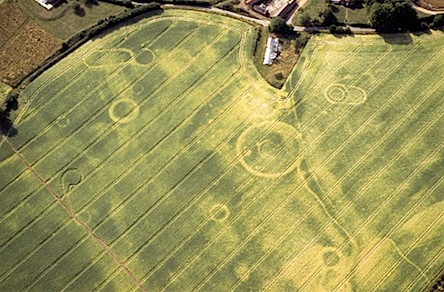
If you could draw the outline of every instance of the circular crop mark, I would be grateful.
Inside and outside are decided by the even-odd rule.
[[[271,122],[265,122],[249,127],[238,139],[236,147],[237,154],[242,156],[241,161],[244,168],[258,176],[266,177],[270,178],[288,174],[296,168],[299,162],[298,153],[299,155],[299,142],[298,144],[299,133],[295,128],[286,123],[278,122],[273,125]]]
[[[62,127],[60,128],[64,128],[68,126],[70,122],[70,119],[65,117],[59,117],[56,122],[57,126]]]
[[[323,253],[323,260],[327,267],[328,266],[334,266],[338,264],[340,260],[340,258],[338,254],[335,251],[331,250],[332,251],[327,251]]]
[[[230,213],[230,212],[227,206],[225,205],[220,204],[216,204],[211,208],[210,213],[211,219],[215,221],[223,221],[227,219],[229,217]]]
[[[153,61],[154,57],[153,53],[150,50],[144,49],[141,53],[136,56],[136,60],[139,64],[144,65],[151,63]]]
[[[109,114],[111,118],[114,122],[123,123],[127,123],[133,120],[138,116],[139,112],[139,108],[138,104],[134,101],[130,99],[126,98],[124,98],[114,102],[110,107],[109,110]]]
[[[345,86],[338,84],[331,84],[325,91],[325,95],[326,97],[329,101],[337,103],[338,102],[344,102],[347,96],[347,90],[345,87]]]
[[[66,194],[70,191],[77,185],[81,182],[83,177],[80,171],[74,168],[70,168],[72,169],[68,169],[62,174],[61,179],[61,183],[62,189],[64,194]]]
[[[144,90],[144,89],[143,85],[139,84],[136,84],[132,86],[132,89],[133,93],[137,94],[141,94]]]

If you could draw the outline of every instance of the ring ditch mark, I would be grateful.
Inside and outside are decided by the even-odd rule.
[[[154,55],[152,51],[148,49],[144,49],[135,57],[136,62],[142,65],[146,65],[150,63],[154,60]]]
[[[345,101],[347,97],[347,90],[345,86],[340,84],[333,84],[328,87],[327,87],[325,91],[325,95],[327,99],[328,100],[333,103],[340,103]]]
[[[273,122],[263,122],[250,127],[238,137],[236,147],[237,155],[242,155],[240,161],[244,168],[250,172],[261,177],[272,178],[288,174],[297,168],[300,162],[300,145],[299,141],[300,137],[300,133],[295,128],[288,124],[281,122],[277,122],[272,127]],[[268,130],[271,125],[272,130]]]
[[[137,103],[133,100],[128,98],[122,98],[112,103],[109,109],[109,115],[112,120],[117,123],[122,123],[122,124],[131,122],[132,121],[138,116],[139,112],[139,107]]]
[[[119,48],[120,49],[99,50],[95,51],[85,58],[84,61],[85,65],[89,67],[100,67],[112,65],[119,65],[127,62],[134,56],[133,52],[127,49]]]
[[[83,177],[82,173],[78,170],[75,168],[70,168],[63,172],[61,176],[61,181],[60,181],[63,192],[63,196],[64,195],[68,193],[77,185],[82,181]]]
[[[340,258],[336,251],[333,248],[332,250],[328,250],[323,253],[323,260],[326,266],[330,267],[338,264],[340,260]]]
[[[365,102],[367,98],[367,94],[362,88],[350,85],[351,86],[340,84],[332,84],[325,90],[324,94],[326,98],[330,103],[337,104],[342,104],[357,105]]]
[[[348,97],[347,102],[350,104],[358,104],[363,103],[366,101],[367,97],[367,95],[365,91],[361,88],[354,86],[350,86],[348,90]]]
[[[230,212],[227,206],[225,205],[220,204],[216,204],[211,208],[210,213],[211,219],[215,221],[223,221],[227,219],[229,217],[230,213]]]
[[[63,116],[64,117],[59,117],[56,122],[57,126],[62,127],[60,128],[64,128],[67,127],[70,123],[70,119]]]
[[[140,84],[136,84],[132,86],[132,92],[136,94],[141,94],[144,90],[144,86]]]

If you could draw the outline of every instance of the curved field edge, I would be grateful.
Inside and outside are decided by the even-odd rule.
[[[24,91],[21,110],[16,118],[19,134],[9,140],[17,151],[2,151],[0,192],[2,196],[0,227],[3,235],[0,244],[0,290],[40,289],[69,290],[81,287],[87,290],[134,290],[142,286],[150,290],[286,290],[305,289],[310,291],[375,289],[389,291],[394,286],[414,291],[426,286],[442,266],[443,258],[439,236],[442,232],[442,148],[440,87],[442,34],[417,38],[407,45],[389,45],[380,38],[366,36],[339,40],[329,36],[320,36],[311,40],[284,91],[276,91],[262,79],[249,59],[252,38],[250,25],[211,14],[169,10],[164,15],[139,22],[90,42],[38,78]],[[136,280],[62,208],[48,188],[72,210],[84,224],[110,248]],[[39,174],[46,187],[33,174],[33,170]]]

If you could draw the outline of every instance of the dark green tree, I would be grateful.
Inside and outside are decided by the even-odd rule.
[[[273,33],[283,34],[288,33],[291,31],[292,31],[292,27],[288,25],[284,19],[280,17],[274,17],[270,22],[269,27],[269,31]]]
[[[381,3],[379,2],[375,2],[371,5],[370,12],[370,22],[375,29],[381,32],[391,32],[395,31],[408,29],[413,27],[417,25],[418,20],[416,12],[412,7],[411,3],[407,0],[386,0]]]
[[[12,121],[11,121],[8,113],[2,108],[0,108],[0,133],[3,134],[7,135],[12,126]]]

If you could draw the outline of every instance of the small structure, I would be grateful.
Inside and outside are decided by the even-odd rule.
[[[355,4],[356,2],[356,0],[332,0],[330,1],[334,4],[340,5],[351,6]]]
[[[42,6],[48,10],[50,10],[60,2],[60,0],[34,0],[36,1]]]
[[[264,56],[264,60],[263,64],[266,65],[272,65],[273,60],[276,59],[277,55],[281,52],[281,45],[278,38],[275,38],[269,37],[267,41],[267,45]]]
[[[289,14],[297,5],[297,0],[247,0],[246,3],[251,6],[253,10],[265,16],[270,17],[278,17],[287,18]]]

